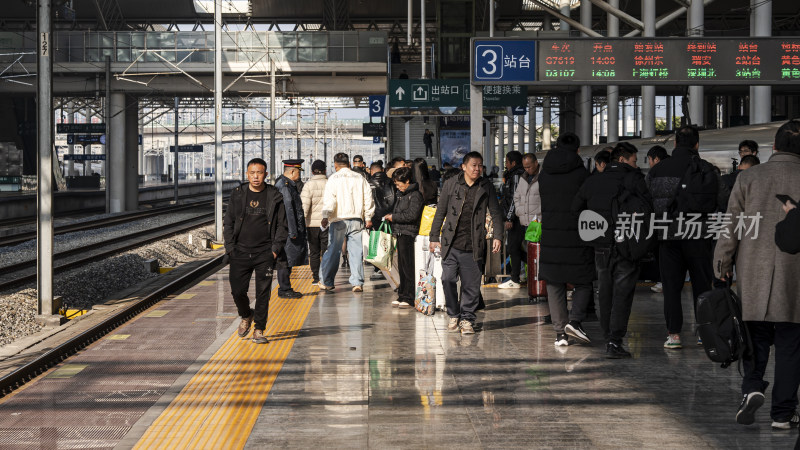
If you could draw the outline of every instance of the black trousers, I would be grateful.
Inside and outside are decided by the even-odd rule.
[[[279,287],[278,289],[279,295],[293,291],[290,279],[292,268],[288,267],[289,268],[279,269],[277,271],[277,275]]]
[[[526,230],[518,221],[514,221],[511,229],[507,230],[507,252],[510,258],[510,273],[511,279],[518,284],[520,281],[520,275],[523,258],[526,253],[524,247],[524,238]]]
[[[623,258],[609,248],[596,248],[595,253],[595,264],[598,276],[599,296],[599,315],[600,325],[606,341],[620,346],[627,330],[639,269],[638,263]]]
[[[442,263],[442,273],[441,280],[444,291],[447,315],[451,318],[455,317],[474,323],[476,318],[476,313],[481,301],[481,293],[480,288],[482,273],[481,267],[478,262],[474,260],[473,252],[465,252],[451,247],[446,257]],[[459,278],[461,282],[460,301],[457,286]]]
[[[742,385],[742,393],[746,394],[757,391],[764,392],[769,384],[764,378],[770,354],[770,346],[775,345],[775,368],[770,417],[776,421],[789,421],[798,404],[797,392],[800,385],[800,324],[783,322],[746,321],[753,346],[753,358],[743,360],[744,374]]]
[[[247,318],[254,314],[255,329],[265,331],[268,315],[270,292],[275,262],[271,251],[267,250],[259,253],[249,253],[234,249],[229,260],[229,279],[232,295],[240,317]],[[255,300],[255,309],[251,310],[248,295],[249,285],[253,272],[255,272]]]
[[[318,281],[321,258],[328,246],[328,231],[322,231],[317,227],[307,228],[308,236],[310,267],[314,281]]]
[[[398,265],[400,282],[398,290],[398,301],[414,304],[416,281],[414,274],[414,237],[407,235],[397,235],[397,245]]]
[[[681,302],[681,294],[685,280],[687,269],[692,283],[694,311],[698,296],[712,288],[713,276],[712,266],[713,254],[713,240],[700,240],[689,240],[661,241],[659,247],[659,262],[663,289],[664,303],[664,313],[669,334],[677,334],[681,332],[683,323],[683,312]]]
[[[433,157],[434,156],[432,148],[432,144],[427,144],[426,142],[425,146],[426,152],[426,157],[431,156],[429,157]]]

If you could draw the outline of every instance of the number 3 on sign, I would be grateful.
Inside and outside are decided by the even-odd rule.
[[[503,68],[502,64],[503,58],[503,47],[499,45],[478,45],[476,48],[476,79],[482,80],[497,79],[502,79],[503,73]]]

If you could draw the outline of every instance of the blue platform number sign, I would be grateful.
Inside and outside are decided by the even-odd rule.
[[[530,82],[535,81],[535,40],[474,40],[474,60],[473,81],[478,82],[484,81],[489,82]]]
[[[374,95],[369,97],[369,117],[386,117],[386,96],[382,95]]]
[[[382,143],[381,142],[381,137],[377,136],[374,136],[373,139],[373,143],[378,144]]]

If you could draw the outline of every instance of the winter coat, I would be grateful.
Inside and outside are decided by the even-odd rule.
[[[234,250],[240,234],[246,208],[247,195],[245,189],[249,189],[248,184],[244,183],[232,190],[229,198],[226,212],[223,221],[223,232],[225,251],[229,256]],[[288,237],[288,229],[282,194],[274,187],[268,184],[264,186],[269,199],[269,204],[266,209],[273,212],[268,219],[269,229],[264,231],[272,236],[272,252],[279,255],[283,249]]]
[[[573,150],[555,149],[546,155],[538,180],[542,207],[542,228],[540,258],[540,278],[550,283],[562,283],[583,284],[590,283],[595,279],[594,250],[580,239],[578,232],[578,216],[571,209],[573,199],[589,175],[580,156]]]
[[[323,195],[323,218],[329,218],[330,222],[334,222],[347,219],[359,219],[365,221],[370,221],[376,211],[370,187],[364,177],[346,167],[340,169],[328,178]]]
[[[788,213],[785,219],[776,225],[775,236],[775,240],[776,244],[781,251],[791,254],[795,254],[800,253],[800,209],[796,208]]]
[[[299,266],[304,264],[307,258],[307,243],[306,224],[301,196],[296,187],[295,183],[281,174],[274,187],[282,193],[287,221],[289,238],[286,242],[284,255],[279,255],[278,260],[279,266],[283,261],[289,267]]]
[[[515,208],[514,213],[519,219],[521,225],[527,227],[535,216],[540,222],[542,213],[541,208],[541,199],[539,191],[539,185],[538,181],[539,173],[534,175],[531,183],[529,183],[524,176],[521,176],[517,185],[513,198]]]
[[[397,197],[392,214],[392,231],[395,236],[404,235],[415,237],[419,234],[420,223],[422,212],[424,205],[422,195],[418,188],[417,184],[413,183],[408,186],[405,192],[397,191]]]
[[[612,201],[617,195],[624,182],[624,189],[634,190],[639,196],[645,199],[652,205],[652,199],[647,189],[644,177],[639,169],[620,162],[611,162],[604,171],[593,175],[586,179],[574,199],[572,205],[573,212],[579,216],[582,211],[587,209],[599,214],[606,220],[609,225],[604,235],[591,242],[594,247],[610,247],[613,242],[614,229],[612,225],[615,221],[612,212]],[[642,230],[645,238],[650,230]]]
[[[460,174],[447,180],[443,187],[432,224],[430,235],[430,242],[440,242],[442,246],[442,257],[446,258],[453,243],[459,218],[462,213],[471,213],[471,221],[473,257],[474,261],[483,261],[486,253],[486,216],[488,210],[493,222],[493,236],[502,237],[504,232],[502,211],[497,199],[495,190],[490,180],[482,177],[475,181],[479,184],[473,210],[469,212],[462,211],[466,197],[468,187],[464,174]]]
[[[698,151],[687,147],[676,147],[673,151],[672,156],[660,162],[649,171],[646,179],[648,188],[652,196],[654,211],[658,218],[662,217],[663,213],[670,213],[669,209],[681,182],[689,166],[692,157],[699,157]],[[726,208],[726,202],[729,195],[729,191],[723,182],[721,177],[716,170],[718,180],[717,211],[724,212]],[[681,238],[677,236],[679,222],[676,218],[670,222],[666,240],[676,240]],[[660,241],[663,237],[663,233],[659,231],[656,235]],[[706,230],[708,226],[704,225],[702,230]],[[709,164],[705,160],[701,161],[705,164]]]
[[[371,189],[375,205],[375,210],[373,222],[379,221],[387,214],[393,211],[396,198],[396,189],[392,180],[387,176],[385,172],[376,172],[369,180],[369,185]]]
[[[435,181],[429,180],[423,181],[425,188],[425,192],[423,196],[424,205],[432,205],[437,203],[438,195],[438,187]],[[422,193],[422,190],[419,191]]]
[[[312,176],[306,184],[301,193],[302,206],[307,228],[317,228],[321,226],[322,214],[322,200],[325,186],[327,182],[327,177],[323,174],[318,174]]]
[[[722,235],[716,245],[713,265],[715,274],[718,278],[731,271],[736,254],[737,285],[741,300],[744,320],[800,323],[800,303],[796,300],[800,287],[800,254],[792,255],[781,251],[775,244],[776,224],[786,216],[779,201],[775,199],[775,194],[784,194],[796,199],[800,198],[800,155],[786,152],[775,152],[767,162],[750,168],[739,175],[731,195],[727,213],[731,214],[730,224],[726,226],[728,236]],[[757,238],[753,240],[754,232],[742,232],[740,241],[736,228],[739,221],[735,218],[742,212],[745,217],[744,223],[748,228],[753,221],[748,218],[759,213],[762,217],[758,223]]]
[[[514,196],[518,182],[523,177],[524,171],[523,165],[519,165],[508,171],[504,176],[504,182],[501,188],[502,205],[504,214],[505,221],[516,222],[518,218],[515,213],[515,209]]]

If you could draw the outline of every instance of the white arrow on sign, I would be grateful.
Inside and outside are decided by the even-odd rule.
[[[402,97],[405,93],[404,89],[402,87],[398,87],[396,91],[394,92],[397,94],[398,98],[398,100],[402,101]]]

